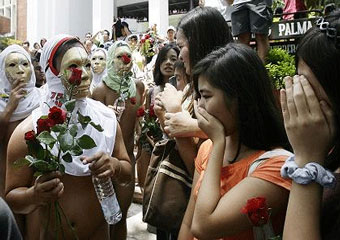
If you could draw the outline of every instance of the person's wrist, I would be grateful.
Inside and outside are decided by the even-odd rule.
[[[297,154],[299,153],[295,154],[295,161],[298,166],[298,167],[302,167],[306,165],[307,163],[314,162],[321,164],[319,165],[324,165],[324,161],[326,157],[326,155],[320,154]]]

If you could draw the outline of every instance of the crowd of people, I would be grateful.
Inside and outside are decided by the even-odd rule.
[[[231,29],[221,12],[212,7],[198,6],[184,15],[177,27],[168,26],[166,38],[159,36],[156,25],[143,34],[132,34],[127,23],[118,19],[113,26],[112,34],[107,30],[86,34],[83,41],[79,37],[61,34],[34,44],[32,50],[28,42],[7,47],[0,56],[0,239],[56,239],[60,229],[66,239],[100,239],[127,239],[127,213],[134,196],[135,180],[143,190],[150,160],[159,141],[172,138],[186,170],[193,180],[191,192],[183,219],[177,230],[156,229],[157,239],[257,239],[253,222],[241,210],[251,198],[263,197],[271,210],[269,222],[272,226],[272,237],[281,235],[282,239],[337,239],[340,235],[339,186],[334,187],[339,180],[339,141],[338,132],[340,111],[339,84],[336,79],[340,79],[340,10],[335,10],[324,18],[320,18],[299,42],[296,55],[297,75],[285,77],[285,88],[280,91],[280,107],[273,93],[273,87],[264,64],[269,45],[268,34],[272,17],[269,0],[244,1],[234,0],[235,6],[231,13]],[[68,137],[55,137],[61,143],[59,147],[68,150],[71,160],[57,154],[55,158],[62,164],[64,169],[35,173],[36,162],[18,166],[19,161],[28,157],[32,150],[31,139],[45,142],[42,156],[46,156],[50,143],[46,131],[62,132],[54,122],[47,122],[54,107],[67,110],[68,122],[74,124]],[[113,184],[123,218],[114,225],[107,224],[92,182],[92,175],[100,179],[111,179]],[[72,147],[78,131],[94,141],[93,147],[79,154]],[[251,32],[256,34],[257,52],[248,46]],[[157,131],[144,127],[151,118]],[[67,220],[58,215],[57,200]],[[63,101],[65,97],[74,99],[72,103]]]

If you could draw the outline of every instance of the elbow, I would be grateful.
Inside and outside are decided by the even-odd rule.
[[[212,234],[209,234],[209,232],[206,226],[205,221],[194,221],[192,222],[191,231],[192,233],[195,238],[200,239],[211,239]]]

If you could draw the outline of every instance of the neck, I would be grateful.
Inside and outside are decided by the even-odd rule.
[[[239,144],[239,138],[238,134],[234,134],[227,137],[226,138],[225,152],[224,155],[223,165],[226,165],[237,162],[238,161],[252,153],[253,151],[243,144],[241,143],[240,147]]]

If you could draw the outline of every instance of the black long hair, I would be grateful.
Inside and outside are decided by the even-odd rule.
[[[167,44],[159,51],[155,64],[153,73],[154,81],[157,86],[164,84],[164,77],[162,73],[161,72],[160,67],[161,63],[165,60],[168,52],[169,51],[172,49],[176,52],[178,58],[179,52],[179,48],[174,44]]]
[[[233,41],[229,28],[225,20],[219,11],[213,8],[209,7],[202,7],[198,6],[186,14],[180,21],[177,28],[178,30],[182,30],[184,34],[188,41],[189,48],[190,68],[192,70],[196,63],[206,56],[209,53],[227,44],[228,43]]]
[[[319,26],[315,26],[308,31],[300,41],[296,54],[296,65],[302,59],[310,68],[324,89],[332,104],[332,108],[335,114],[336,119],[337,129],[340,129],[340,99],[339,95],[340,91],[340,10],[337,10],[324,19],[324,22],[330,23],[327,29],[332,28],[336,29],[336,36],[330,37],[328,30],[321,30]],[[325,164],[327,168],[334,170],[340,166],[340,137],[338,133],[335,142],[335,147],[326,160]]]
[[[240,143],[250,148],[255,149],[268,150],[278,146],[288,148],[288,140],[285,132],[281,114],[277,106],[273,93],[273,89],[266,70],[256,52],[247,46],[242,44],[230,43],[228,45],[212,52],[199,62],[193,70],[193,79],[196,93],[199,97],[198,84],[198,76],[204,76],[211,85],[223,91],[227,101],[226,103],[228,107],[231,100],[237,103],[237,119],[239,138]]]

